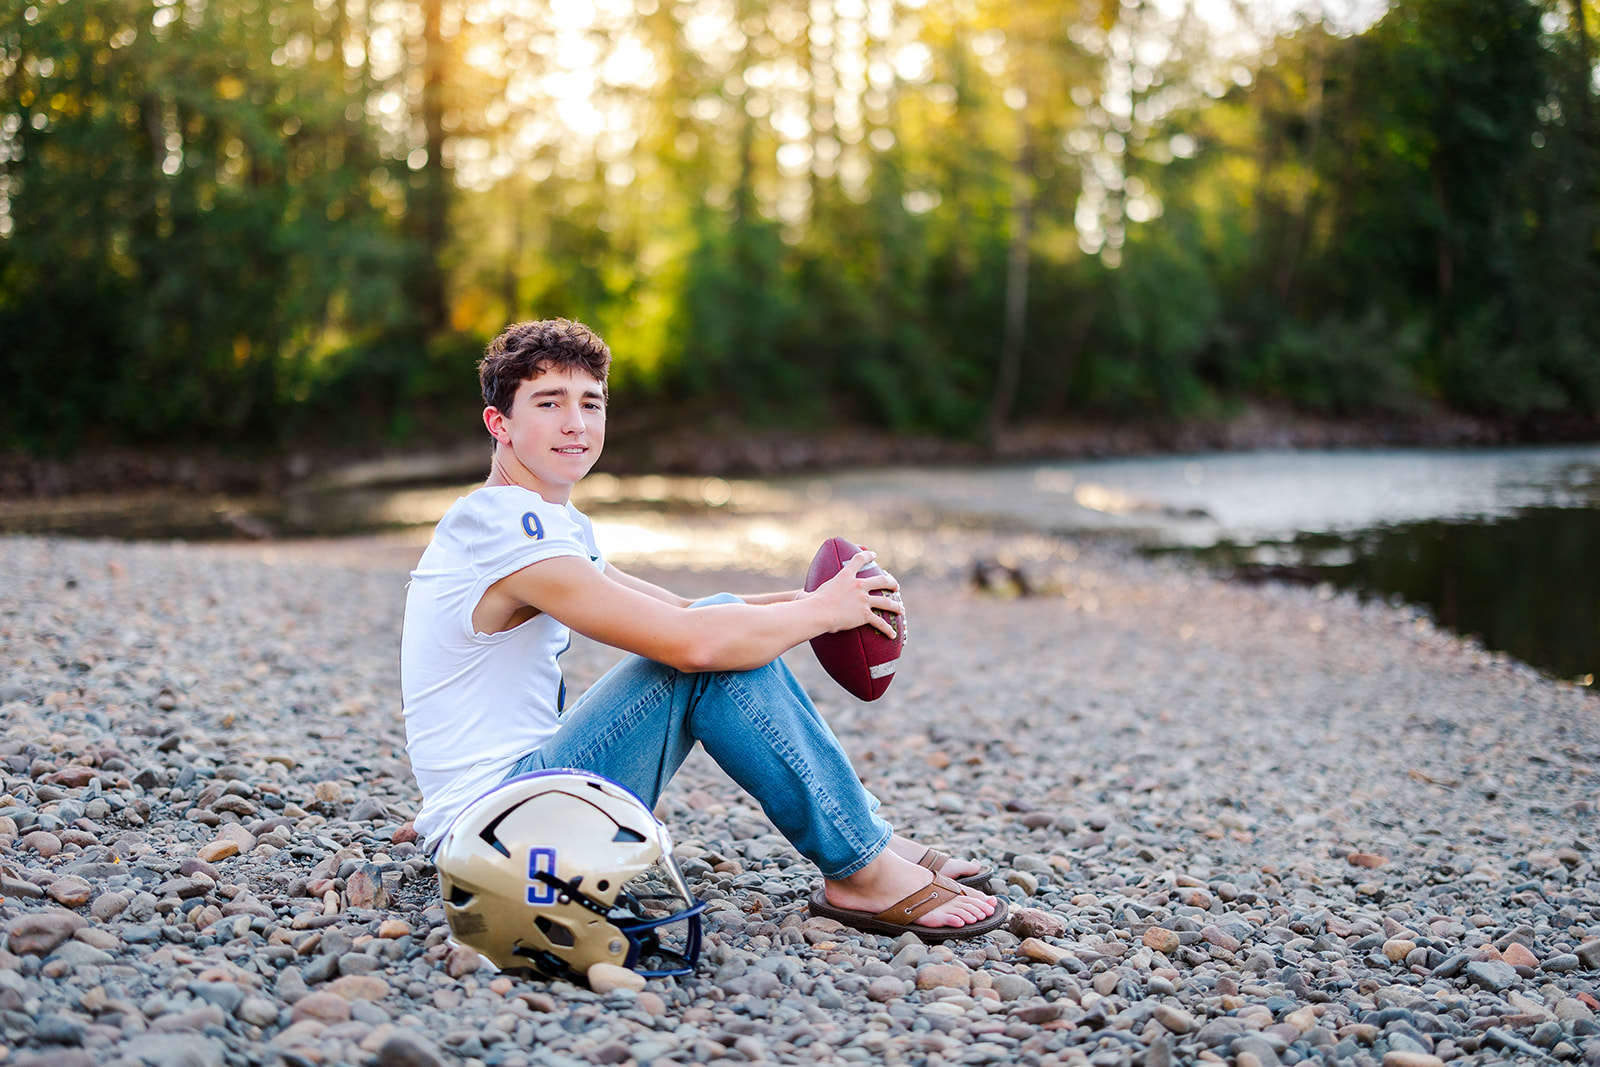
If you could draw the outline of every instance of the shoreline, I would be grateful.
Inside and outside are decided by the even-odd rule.
[[[596,472],[622,476],[649,474],[737,477],[768,477],[902,464],[952,466],[1194,453],[1290,450],[1487,447],[1600,441],[1600,420],[1563,417],[1515,421],[1482,419],[1447,411],[1426,418],[1322,416],[1256,405],[1225,419],[1129,420],[1085,419],[1016,426],[991,445],[919,434],[898,434],[858,427],[810,432],[733,426],[715,431],[630,432],[623,419]],[[209,445],[190,450],[117,448],[65,458],[0,453],[0,502],[65,498],[98,493],[154,491],[199,495],[248,495],[301,489],[394,486],[472,479],[484,471],[486,450],[475,435],[460,441],[400,448],[293,448],[280,452],[228,452]]]

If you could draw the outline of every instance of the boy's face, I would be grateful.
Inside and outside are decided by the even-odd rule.
[[[586,475],[601,455],[605,433],[605,390],[602,383],[582,370],[552,370],[520,382],[508,415],[491,406],[484,411],[485,424],[497,441],[496,460],[511,480],[533,490],[552,503],[566,503],[573,485]]]

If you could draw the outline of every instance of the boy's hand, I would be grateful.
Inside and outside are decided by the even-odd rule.
[[[877,554],[865,549],[850,558],[835,576],[811,593],[802,595],[816,598],[828,607],[828,633],[853,629],[864,624],[872,626],[892,640],[896,635],[896,624],[876,613],[882,611],[904,618],[904,606],[898,595],[899,583],[893,576],[876,568],[872,574],[861,576],[859,572],[873,563]]]

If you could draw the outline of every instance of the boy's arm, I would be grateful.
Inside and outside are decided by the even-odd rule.
[[[624,572],[607,562],[604,574],[618,584],[676,607],[687,607],[693,602],[643,579]]]
[[[856,555],[836,577],[810,595],[764,606],[744,603],[708,605],[691,610],[637,587],[639,580],[626,583],[612,579],[577,557],[555,557],[529,566],[497,582],[485,595],[540,610],[589,638],[686,671],[743,670],[764,666],[792,647],[819,634],[870,624],[892,637],[892,625],[873,613],[875,608],[899,614],[901,603],[878,593],[896,588],[893,577],[881,574],[859,579],[855,573],[874,557],[868,552]]]
[[[692,601],[638,577],[631,575],[608,563],[605,572],[613,581],[672,605],[680,607],[688,607]],[[746,603],[754,605],[776,604],[795,600],[802,595],[802,590],[787,590],[777,592],[757,594],[738,594]]]

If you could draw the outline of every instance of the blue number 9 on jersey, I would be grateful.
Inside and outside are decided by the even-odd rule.
[[[530,849],[528,867],[529,884],[527,888],[527,903],[531,905],[547,905],[555,903],[557,894],[556,887],[537,878],[540,874],[556,876],[556,850],[548,847],[535,847]]]
[[[536,513],[529,511],[521,518],[522,526],[528,537],[537,540],[542,539],[544,535],[542,524]]]

